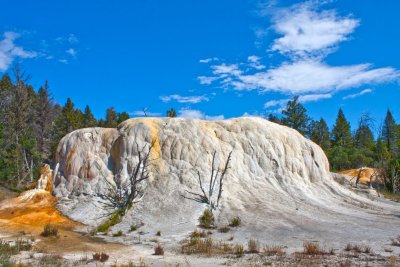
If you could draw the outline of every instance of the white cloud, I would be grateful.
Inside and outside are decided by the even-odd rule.
[[[250,67],[255,69],[258,70],[265,69],[266,67],[262,64],[260,63],[261,59],[260,57],[253,55],[251,56],[249,56],[247,60],[248,60],[248,63]]]
[[[303,95],[299,96],[298,102],[299,101],[301,103],[315,102],[324,99],[328,99],[332,97],[332,94],[310,94],[308,95]]]
[[[280,10],[273,16],[272,23],[272,27],[276,32],[282,36],[274,41],[272,45],[272,50],[292,56],[307,56],[323,55],[329,53],[340,42],[347,40],[349,36],[359,24],[359,20],[349,17],[342,17],[337,14],[335,10],[329,10],[319,11],[319,2],[311,1],[294,5]]]
[[[177,101],[179,103],[190,103],[194,104],[209,100],[209,98],[205,96],[183,96],[176,94],[172,94],[174,95],[164,96],[160,96],[160,99],[164,102],[169,102],[173,100]]]
[[[15,40],[19,38],[20,36],[18,33],[14,32],[5,32],[3,35],[3,40],[0,41],[0,71],[6,71],[16,58],[20,58],[24,59],[29,58],[34,58],[38,56],[38,53],[33,51],[28,51],[26,50],[22,47],[15,44]]]
[[[196,119],[207,120],[223,120],[224,118],[224,116],[223,115],[211,116],[207,115],[202,112],[198,110],[188,109],[181,109],[179,112],[179,117],[186,118]]]
[[[72,56],[72,57],[76,57],[77,53],[77,51],[75,49],[71,48],[70,48],[66,50],[66,53]]]
[[[199,62],[202,63],[209,63],[213,61],[219,61],[219,58],[215,57],[211,57],[213,58],[200,59]]]
[[[234,65],[230,65],[212,66],[213,72],[220,78],[224,78],[221,83],[236,90],[258,90],[262,92],[273,91],[293,95],[299,95],[307,93],[332,93],[338,91],[361,86],[366,84],[381,83],[394,80],[400,78],[400,72],[392,67],[378,68],[373,69],[371,64],[364,64],[341,66],[330,66],[322,62],[315,60],[300,60],[293,62],[285,62],[278,67],[250,74],[245,74]]]
[[[282,99],[278,100],[270,100],[264,104],[264,108],[268,109],[269,108],[271,107],[282,106],[286,105],[289,99]]]
[[[198,81],[199,79],[200,84],[209,85],[213,82],[219,78],[217,77],[201,76],[197,77]]]
[[[373,90],[371,89],[365,89],[357,93],[348,95],[343,97],[342,100],[343,98],[343,100],[356,98],[363,95],[368,94],[373,92]]]
[[[128,112],[129,115],[139,117],[145,117],[147,115],[149,117],[157,117],[161,116],[161,113],[157,112],[152,112],[145,110],[138,110],[136,111]]]

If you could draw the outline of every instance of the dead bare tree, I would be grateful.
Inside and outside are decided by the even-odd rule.
[[[184,198],[192,200],[201,203],[207,204],[210,210],[215,210],[218,208],[220,200],[222,195],[224,178],[229,167],[229,164],[231,159],[232,151],[228,155],[224,168],[222,170],[216,169],[215,165],[216,151],[214,151],[212,159],[211,174],[207,193],[207,187],[204,187],[200,171],[197,171],[198,183],[199,188],[202,193],[191,192],[193,191],[185,190],[188,195],[180,195]],[[217,183],[218,189],[216,190],[214,189]],[[215,196],[216,191],[218,192],[219,193]]]
[[[107,187],[107,192],[103,194],[99,194],[99,197],[103,199],[101,203],[106,210],[111,210],[111,213],[118,211],[122,214],[125,214],[127,210],[131,208],[133,204],[139,202],[143,198],[144,194],[142,185],[145,180],[149,179],[150,175],[149,171],[150,155],[155,142],[153,142],[149,145],[145,144],[140,150],[139,144],[135,141],[138,153],[138,162],[132,169],[129,175],[128,179],[123,180],[119,175],[114,180],[114,184],[106,179]]]

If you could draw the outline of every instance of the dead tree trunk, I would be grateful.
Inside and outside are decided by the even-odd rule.
[[[189,195],[180,195],[184,198],[192,200],[199,203],[203,203],[207,205],[211,211],[217,209],[222,195],[223,189],[223,184],[226,173],[229,167],[229,164],[231,159],[232,151],[229,154],[225,163],[224,167],[221,171],[215,168],[215,163],[216,151],[214,151],[212,159],[211,172],[209,184],[208,188],[208,192],[206,192],[206,188],[203,185],[201,175],[199,171],[197,171],[198,181],[198,185],[201,192],[202,193],[198,193],[186,190],[184,191]],[[218,187],[217,192],[217,196],[215,196],[216,191],[215,188],[216,184]]]

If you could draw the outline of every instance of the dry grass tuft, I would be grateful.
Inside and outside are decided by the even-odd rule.
[[[259,253],[259,243],[258,241],[254,239],[250,239],[248,242],[248,253]]]
[[[389,259],[389,266],[392,267],[396,267],[397,265],[397,257],[395,256],[391,256]]]
[[[309,255],[319,255],[324,254],[322,250],[319,246],[318,244],[311,242],[304,242],[303,245],[303,253]]]
[[[281,246],[271,245],[273,246],[266,246],[265,245],[263,254],[266,256],[282,256],[286,254],[283,247]]]
[[[208,234],[204,231],[205,230],[201,231],[195,230],[197,231],[192,232],[190,236],[192,238],[204,238],[208,236]]]
[[[44,229],[42,233],[41,232],[41,236],[46,237],[57,237],[58,235],[58,229],[55,225],[48,223],[44,226]]]

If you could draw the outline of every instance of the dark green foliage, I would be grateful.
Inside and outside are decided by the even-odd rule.
[[[381,136],[382,134],[382,139],[385,143],[386,147],[393,157],[399,156],[398,155],[398,130],[393,117],[390,111],[391,110],[388,110],[382,127],[382,131]]]
[[[207,208],[208,209],[205,209],[203,213],[199,218],[199,220],[200,226],[207,229],[212,228],[214,227],[215,219],[213,214],[211,210]]]
[[[345,117],[345,116],[341,108],[340,108],[338,112],[337,118],[335,123],[333,127],[332,134],[333,139],[332,140],[333,146],[337,146],[348,147],[352,146],[353,141],[352,138],[350,124]]]
[[[310,123],[310,127],[309,136],[311,140],[320,146],[324,151],[328,151],[330,148],[331,143],[328,125],[327,124],[323,118],[322,118],[318,121],[313,121]]]
[[[307,114],[307,111],[303,105],[298,101],[300,97],[296,96],[291,100],[289,100],[286,107],[282,112],[283,117],[280,122],[284,125],[288,126],[298,131],[304,135],[307,132],[309,121],[310,120]]]
[[[105,127],[108,128],[114,128],[118,126],[118,117],[117,113],[113,107],[111,107],[106,110],[106,114]]]
[[[96,127],[98,123],[96,119],[92,113],[90,107],[87,105],[85,108],[83,116],[84,122],[83,120],[84,126],[85,127]]]
[[[166,111],[166,115],[167,117],[171,117],[171,118],[173,117],[177,117],[177,114],[175,109],[173,108],[171,108]]]
[[[118,113],[118,124],[130,118],[129,114],[126,112],[121,112],[123,113]]]
[[[280,122],[279,118],[275,115],[271,113],[269,114],[267,119],[272,122],[276,123],[280,123]]]

